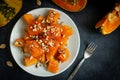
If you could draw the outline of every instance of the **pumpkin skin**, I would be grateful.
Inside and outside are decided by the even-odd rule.
[[[11,21],[20,10],[22,7],[23,1],[21,0],[0,0],[0,27],[3,27],[4,26]]]
[[[117,29],[119,27],[120,23],[120,2],[118,3],[117,3],[115,7],[112,9],[114,10],[112,10],[108,13],[100,20],[96,23],[95,28],[98,29],[99,28],[101,33],[104,35],[110,34],[111,33]]]
[[[87,0],[56,0],[52,0],[55,4],[64,9],[71,12],[76,12],[80,11],[85,8],[86,4],[87,4]],[[75,1],[74,3],[73,1],[74,1]],[[76,1],[78,1],[77,3]]]

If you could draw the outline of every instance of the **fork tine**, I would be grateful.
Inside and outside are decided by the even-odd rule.
[[[97,45],[92,42],[88,45],[87,50],[91,53],[96,49]]]
[[[87,48],[92,47],[90,46],[94,43],[92,42],[91,41]]]
[[[91,47],[91,52],[92,52],[96,49],[97,45],[94,45],[92,49]]]
[[[94,43],[92,42],[88,45],[87,49],[91,50],[91,49],[94,45]]]

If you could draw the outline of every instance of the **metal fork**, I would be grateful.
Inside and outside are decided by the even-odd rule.
[[[68,78],[67,80],[72,80],[75,75],[85,60],[86,59],[90,57],[95,49],[96,49],[97,45],[95,43],[91,42],[87,47],[84,53],[84,55],[83,59],[82,59],[74,70]]]

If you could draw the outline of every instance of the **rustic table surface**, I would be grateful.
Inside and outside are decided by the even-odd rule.
[[[75,74],[74,80],[120,80],[120,28],[119,28],[112,33],[108,35],[104,36],[100,34],[99,30],[96,30],[94,27],[97,21],[102,18],[105,14],[111,10],[114,5],[118,0],[88,0],[86,7],[82,10],[83,11],[73,13],[71,12],[66,11],[62,9],[56,5],[50,0],[41,0],[42,3],[41,6],[36,5],[36,0],[23,0],[23,6],[21,10],[9,24],[2,28],[0,28],[0,44],[4,43],[6,44],[6,48],[4,49],[0,49],[0,80],[66,80],[70,74],[77,65],[82,58],[83,57],[83,53],[88,43],[92,42],[91,41],[95,42],[98,46],[93,55],[83,63],[83,64],[76,75]],[[79,53],[75,61],[67,70],[60,74],[55,76],[49,77],[40,77],[34,76],[26,72],[19,67],[13,58],[11,53],[9,44],[10,42],[10,35],[13,28],[18,19],[24,14],[29,11],[37,8],[41,8],[43,7],[48,7],[57,9],[62,11],[69,15],[75,23],[76,24],[79,31],[81,41],[80,44],[80,48]],[[9,60],[13,63],[13,67],[9,67],[6,65],[6,61],[7,61]]]

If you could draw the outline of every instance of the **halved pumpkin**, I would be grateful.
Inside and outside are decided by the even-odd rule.
[[[118,3],[114,8],[112,11],[107,14],[99,21],[97,23],[95,27],[96,29],[100,28],[101,33],[104,35],[110,34],[111,33],[117,29],[119,27],[120,23],[120,3]]]
[[[76,12],[80,11],[85,8],[87,1],[88,0],[52,0],[55,4],[64,9],[71,12]]]
[[[23,0],[0,0],[0,27],[3,27],[9,23],[18,13],[21,9],[23,4]]]

